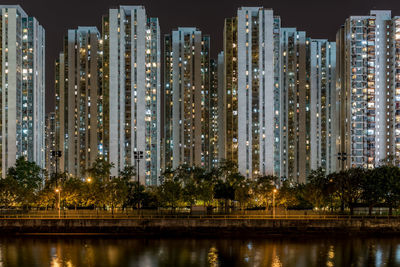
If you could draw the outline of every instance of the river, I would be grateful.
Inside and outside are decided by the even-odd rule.
[[[400,266],[400,238],[362,238],[358,237],[344,238],[335,238],[331,237],[321,238],[312,237],[280,238],[281,237],[252,239],[240,238],[214,238],[146,238],[91,236],[72,237],[68,236],[17,236],[17,237],[0,237],[0,266],[69,266],[138,266],[142,267],[153,266],[267,266],[275,267],[284,266],[306,267],[323,266],[331,267],[336,266]]]

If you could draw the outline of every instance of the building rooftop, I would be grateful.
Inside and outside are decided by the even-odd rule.
[[[20,5],[0,5],[0,9],[7,8],[13,8],[17,9],[22,16],[23,17],[28,17],[28,16],[25,11],[24,11]]]

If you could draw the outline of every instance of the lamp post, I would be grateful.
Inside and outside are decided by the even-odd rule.
[[[58,168],[58,157],[59,159],[62,155],[62,151],[56,150],[58,151],[51,151],[51,154],[54,159],[55,157],[56,164],[55,168],[56,166],[55,174],[57,178]]]
[[[277,189],[275,187],[273,190],[273,217],[275,220],[275,213],[276,215],[275,211],[276,213],[275,208],[275,194],[277,193]]]
[[[61,217],[61,208],[60,204],[61,206],[61,200],[60,202],[61,198],[60,197],[61,191],[58,187],[55,191],[57,194],[58,192],[58,200],[59,214],[59,220]]]
[[[134,159],[136,160],[137,166],[137,180],[138,184],[140,182],[139,179],[139,168],[140,160],[144,158],[143,157],[144,152],[142,151],[134,151]]]
[[[339,162],[340,160],[341,166],[341,170],[344,171],[345,169],[345,163],[344,163],[347,159],[347,153],[343,152],[339,152],[337,155],[338,157]]]

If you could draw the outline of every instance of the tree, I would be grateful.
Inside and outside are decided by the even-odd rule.
[[[131,182],[135,176],[136,175],[136,171],[134,166],[126,165],[123,170],[120,172],[120,176],[123,180],[127,182]]]
[[[268,176],[262,176],[257,178],[252,184],[252,190],[253,198],[254,198],[257,205],[268,207],[269,202],[272,197],[272,193],[275,188],[275,182],[277,178],[275,176],[271,175],[266,175]]]
[[[326,189],[330,180],[325,176],[325,172],[321,167],[316,170],[312,170],[308,176],[307,183],[304,188],[304,198],[309,202],[315,207],[319,209],[325,207],[328,202],[329,197],[326,193]]]
[[[210,179],[203,179],[198,183],[197,188],[197,195],[199,200],[203,202],[205,206],[207,206],[213,201],[214,197],[214,192],[215,182]]]
[[[250,186],[248,181],[246,180],[242,180],[235,188],[235,200],[239,202],[240,208],[241,209],[243,209],[244,205],[250,200]]]
[[[227,161],[227,165],[223,165],[220,169],[220,173],[223,178],[217,181],[215,185],[214,198],[216,199],[220,199],[224,200],[225,211],[228,212],[228,207],[229,201],[234,200],[240,199],[242,201],[246,200],[241,198],[245,196],[243,193],[245,189],[238,187],[242,187],[244,180],[245,182],[245,177],[240,174],[239,172],[235,171],[230,171],[227,166],[232,165],[233,170],[237,170],[234,166],[236,166]],[[235,192],[238,190],[238,193]]]
[[[159,187],[159,193],[161,204],[165,206],[170,206],[174,210],[175,210],[179,203],[182,197],[182,183],[179,179],[173,178],[167,178],[169,179],[165,179],[164,183]]]
[[[384,191],[383,198],[384,202],[389,206],[389,215],[392,215],[393,211],[393,207],[398,206],[400,199],[400,168],[392,165],[381,166],[381,167],[377,169],[378,175],[381,176],[383,188],[383,193]]]
[[[106,203],[106,197],[105,182],[103,182],[96,178],[92,178],[90,182],[84,183],[83,187],[84,191],[83,196],[83,205],[88,207],[89,206],[93,206],[96,210],[99,206],[100,207]]]
[[[139,183],[137,182],[130,182],[128,186],[128,192],[127,201],[126,205],[133,207],[138,207],[142,206],[143,201],[145,201],[147,196],[146,195],[145,187]]]
[[[351,169],[337,173],[331,175],[330,178],[332,178],[335,185],[335,193],[341,201],[341,211],[344,212],[344,205],[348,206],[350,210],[350,214],[353,215],[354,211],[354,207],[362,195],[362,190],[361,185],[365,175],[365,170],[361,168],[351,168]]]
[[[116,178],[113,178],[109,181],[105,183],[105,188],[104,186],[105,192],[104,198],[105,200],[105,204],[111,207],[112,214],[114,214],[114,211],[115,207],[121,206],[125,203],[126,199],[128,196],[128,189],[129,189],[125,180],[119,177],[114,177]]]
[[[104,182],[108,181],[111,175],[111,170],[114,166],[114,164],[112,163],[107,162],[104,158],[100,157],[97,157],[95,161],[93,162],[91,167],[89,169],[85,170],[92,179],[97,179],[102,182]]]
[[[8,208],[18,205],[19,201],[20,188],[19,185],[16,180],[9,176],[8,176],[4,179],[0,179],[0,205],[7,209]]]
[[[205,169],[201,168],[194,168],[192,174],[193,179],[195,183],[196,189],[196,199],[203,202],[204,206],[207,206],[213,201],[214,197],[215,177],[214,173],[210,172],[207,172]]]
[[[361,183],[362,199],[368,206],[368,211],[369,215],[372,215],[372,210],[374,206],[382,202],[383,198],[385,194],[384,190],[385,188],[385,179],[382,171],[386,167],[377,167],[379,168],[366,170],[363,178]]]
[[[160,205],[159,197],[158,193],[157,186],[147,186],[143,195],[142,202],[142,206],[146,208],[158,208]]]
[[[50,208],[54,208],[55,206],[57,196],[55,190],[46,184],[44,188],[38,193],[38,195],[36,199],[36,205],[39,207],[44,208],[47,210],[50,206]]]
[[[334,180],[334,176],[333,178],[332,174],[330,174],[326,176],[327,183],[325,184],[324,193],[325,197],[326,195],[327,200],[329,203],[331,212],[333,211],[335,199],[336,186]]]
[[[227,179],[227,178],[230,174],[237,173],[238,173],[238,166],[235,162],[228,160],[221,160],[219,167],[217,170],[219,172],[219,176],[222,176],[223,179]]]
[[[90,206],[94,206],[95,208],[103,206],[104,208],[112,202],[110,194],[110,190],[111,190],[107,184],[108,184],[111,178],[111,170],[114,166],[114,164],[107,161],[101,157],[97,157],[95,161],[92,163],[91,167],[86,170],[87,175],[91,178],[90,182],[84,184],[85,189],[84,198],[85,205]]]
[[[284,181],[281,187],[278,192],[277,199],[278,205],[280,205],[284,207],[285,208],[285,212],[287,212],[288,208],[291,207],[298,205],[300,203],[298,198],[297,195],[299,190],[297,190],[298,187],[291,186],[289,181]]]
[[[226,183],[228,183],[229,187],[233,189],[234,195],[234,199],[240,203],[240,205],[244,204],[247,201],[248,197],[248,192],[249,188],[247,183],[246,185],[246,178],[238,172],[234,172],[227,175],[226,179]]]
[[[187,203],[191,206],[195,205],[197,198],[198,193],[198,189],[194,181],[192,180],[186,183],[182,190],[182,197],[183,201]]]
[[[235,191],[233,187],[228,183],[222,180],[218,180],[215,186],[214,197],[215,199],[219,199],[224,201],[225,212],[228,212],[228,205],[230,200],[234,200],[235,198]]]
[[[75,210],[77,209],[77,206],[83,202],[83,197],[84,183],[81,179],[74,177],[72,177],[67,180],[64,183],[62,187],[62,191],[61,198],[65,203],[66,206],[74,206]]]
[[[19,192],[20,201],[25,209],[35,202],[35,198],[38,192],[42,185],[43,180],[41,175],[42,171],[40,167],[33,162],[26,161],[22,156],[16,160],[15,166],[8,169],[7,175],[9,179],[13,179],[17,183],[19,188],[18,192]]]

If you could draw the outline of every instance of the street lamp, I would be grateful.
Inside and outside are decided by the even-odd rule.
[[[338,159],[341,163],[341,170],[345,170],[345,163],[344,163],[347,159],[347,153],[343,152],[340,152],[337,154],[338,158]]]
[[[89,183],[91,183],[92,180],[91,177],[89,177],[85,180]]]
[[[277,193],[277,189],[275,187],[273,190],[273,217],[275,220],[275,211],[276,213],[275,208],[275,194]]]
[[[139,168],[140,160],[144,158],[143,157],[144,152],[142,151],[134,151],[134,159],[136,160],[137,164],[137,181],[139,184]]]
[[[59,220],[61,216],[61,208],[60,204],[61,206],[61,200],[60,202],[61,198],[60,196],[61,192],[61,189],[58,188],[54,190],[56,191],[54,192],[58,193],[58,199],[59,213]]]
[[[58,170],[58,157],[59,159],[62,155],[62,151],[56,150],[58,151],[51,151],[51,154],[54,159],[55,157],[56,165],[56,169],[55,174],[57,178]]]

